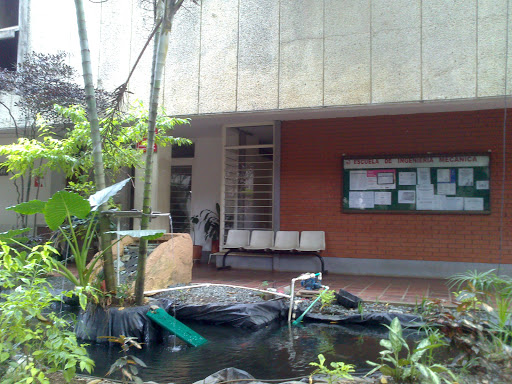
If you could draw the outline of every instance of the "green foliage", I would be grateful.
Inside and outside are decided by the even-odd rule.
[[[359,314],[360,314],[362,321],[364,318],[364,306],[362,301],[359,301],[358,304],[358,309],[357,309]]]
[[[45,205],[44,210],[44,218],[49,228],[54,231],[58,229],[64,222],[67,218],[69,224],[72,224],[71,219],[73,216],[80,219],[85,219],[90,212],[91,208],[90,203],[78,194],[66,191],[59,191],[52,196]]]
[[[0,384],[23,383],[49,383],[45,373],[62,370],[65,379],[69,381],[74,377],[77,367],[90,373],[95,363],[88,357],[84,348],[79,345],[74,334],[69,326],[69,322],[48,310],[51,303],[58,300],[50,291],[51,287],[41,276],[51,272],[53,266],[52,257],[53,249],[46,245],[19,252],[0,241],[0,282],[2,288],[10,290],[1,294],[0,307],[0,363]],[[74,292],[66,292],[65,295],[71,296]]]
[[[55,106],[55,110],[61,117],[71,121],[73,128],[65,130],[64,135],[41,119],[37,120],[39,136],[37,139],[19,138],[16,143],[0,146],[0,156],[5,156],[6,160],[0,164],[13,174],[12,179],[16,179],[28,173],[41,177],[51,170],[62,172],[69,178],[74,179],[70,186],[73,190],[85,196],[89,195],[93,186],[89,180],[93,169],[92,146],[89,123],[83,107],[75,105],[70,107]],[[105,169],[112,182],[119,176],[123,168],[140,167],[143,162],[144,149],[137,149],[137,144],[144,141],[147,131],[148,118],[147,111],[139,103],[136,107],[123,114],[114,114],[111,110],[100,123],[101,134],[104,139],[103,144],[103,157]],[[168,118],[163,110],[157,119],[156,132],[156,144],[161,147],[168,145],[184,145],[191,144],[190,140],[171,136],[169,132],[177,125],[189,124],[187,119]]]
[[[493,341],[498,345],[512,345],[512,331],[509,324],[512,319],[512,279],[508,276],[496,275],[493,269],[485,272],[469,271],[452,276],[449,280],[450,286],[460,289],[456,298],[458,303],[457,308],[458,312],[465,313],[471,309],[471,316],[475,322],[485,322],[492,332],[491,337],[498,339]]]
[[[325,307],[328,307],[332,305],[336,300],[336,291],[332,290],[324,290],[320,295],[321,306],[320,310],[322,311]]]
[[[91,196],[89,201],[76,193],[65,191],[60,191],[55,194],[45,203],[38,201],[33,201],[22,203],[16,206],[7,208],[21,214],[27,214],[39,212],[42,213],[47,224],[52,230],[59,230],[61,234],[65,239],[68,244],[72,254],[74,256],[78,274],[78,278],[65,266],[52,258],[53,266],[58,272],[77,286],[86,287],[90,285],[91,276],[98,260],[111,245],[100,252],[98,254],[88,266],[87,263],[87,256],[93,240],[97,236],[96,231],[96,221],[94,220],[97,214],[96,210],[91,211],[91,206],[90,200],[94,205],[103,203],[113,196],[127,183],[129,179],[127,179],[102,190]],[[83,219],[88,218],[87,225],[83,233],[81,245],[73,220],[76,218]],[[65,222],[68,224],[66,230],[62,227]]]
[[[313,362],[308,364],[317,367],[310,375],[310,383],[312,380],[312,376],[316,374],[322,374],[327,376],[327,380],[329,384],[335,383],[341,379],[346,379],[350,380],[354,378],[350,373],[355,372],[355,366],[351,364],[346,364],[343,362],[330,362],[330,368],[324,364],[326,360],[323,354],[318,354],[319,363]]]
[[[138,377],[138,369],[137,365],[143,367],[147,367],[143,361],[132,355],[128,355],[128,352],[131,346],[141,349],[141,345],[137,342],[135,337],[127,337],[121,334],[119,337],[109,336],[102,337],[109,341],[121,344],[121,346],[124,356],[116,360],[111,366],[106,375],[107,376],[111,375],[114,371],[119,371],[122,376],[122,382],[126,383],[129,381],[139,384],[143,383],[142,379]]]
[[[20,236],[30,231],[30,228],[23,228],[21,229],[11,230],[4,232],[0,233],[0,241],[2,241],[8,244],[12,244],[14,241],[22,243],[24,243],[28,242],[28,238],[23,236]]]
[[[490,270],[485,272],[479,272],[475,270],[457,274],[451,276],[448,280],[450,287],[457,287],[457,290],[468,286],[472,286],[474,290],[484,292],[490,292],[494,290],[494,286],[497,278],[496,274],[494,273],[495,269]]]
[[[379,344],[385,349],[380,352],[381,358],[381,363],[367,361],[368,364],[375,367],[367,375],[371,374],[378,370],[383,374],[391,377],[398,383],[416,383],[416,382],[437,384],[442,382],[447,383],[451,383],[451,381],[440,374],[445,374],[451,377],[455,380],[454,374],[446,367],[440,364],[433,363],[432,354],[427,354],[428,351],[434,350],[445,345],[445,343],[441,343],[438,334],[432,334],[420,341],[412,351],[403,336],[402,331],[402,327],[398,318],[394,318],[390,326],[386,326],[389,330],[388,339],[382,339]]]

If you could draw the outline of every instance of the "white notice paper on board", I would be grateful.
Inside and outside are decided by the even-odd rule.
[[[437,182],[440,183],[447,183],[451,182],[450,175],[450,169],[438,169],[437,172]]]
[[[473,172],[473,168],[459,168],[458,171],[458,182],[459,186],[473,186],[473,179],[474,181]]]
[[[480,181],[476,181],[476,189],[479,190],[488,190],[489,188],[489,181],[487,180],[484,180]]]
[[[440,211],[445,210],[446,204],[446,196],[444,195],[436,195],[434,196],[433,205],[433,210]]]
[[[437,186],[437,193],[441,195],[455,195],[456,193],[456,184],[454,183],[438,183]]]
[[[414,190],[399,190],[398,193],[398,203],[403,204],[415,204],[416,200],[416,195]]]
[[[350,190],[365,190],[368,188],[367,183],[367,171],[350,171]]]
[[[417,184],[422,185],[427,184],[431,184],[431,181],[430,168],[418,168],[417,171],[417,178],[418,180]]]
[[[357,192],[349,191],[349,208],[362,209],[374,208],[374,192]]]
[[[391,192],[375,192],[374,200],[375,205],[391,205]]]
[[[399,185],[416,185],[416,172],[399,172]]]
[[[451,211],[462,211],[464,208],[464,198],[462,197],[446,197],[445,202],[445,209]]]
[[[416,185],[416,210],[434,210],[434,188],[433,184],[425,184],[421,185]]]
[[[464,198],[464,210],[469,211],[483,211],[483,210],[484,204],[483,206],[484,199],[482,198]]]

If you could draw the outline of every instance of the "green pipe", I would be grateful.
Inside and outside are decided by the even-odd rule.
[[[329,288],[330,287],[326,286],[323,292],[318,295],[318,296],[309,306],[302,314],[302,315],[297,318],[292,324],[293,325],[297,325],[301,322],[303,318],[306,314],[314,305],[321,297],[323,293],[327,291]]]

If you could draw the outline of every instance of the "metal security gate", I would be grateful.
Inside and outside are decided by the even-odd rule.
[[[274,137],[275,128],[273,124],[268,125],[225,127],[224,136],[224,162],[223,197],[224,201],[222,215],[222,238],[224,241],[229,229],[243,229],[252,230],[257,229],[274,230],[274,190],[275,168]]]

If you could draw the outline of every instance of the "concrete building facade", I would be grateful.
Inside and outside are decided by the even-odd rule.
[[[193,158],[173,158],[169,149],[158,152],[156,167],[160,179],[154,191],[155,211],[172,211],[171,167],[189,167],[191,182],[190,215],[222,204],[222,229],[323,230],[327,235],[326,264],[330,271],[392,275],[444,276],[470,268],[512,270],[510,180],[510,154],[506,114],[511,80],[509,0],[202,0],[198,5],[188,0],[176,16],[166,68],[162,100],[169,114],[192,118],[190,127],[177,129],[175,135],[189,137],[196,143]],[[441,154],[490,153],[490,213],[469,215],[463,212],[439,213],[350,213],[343,211],[343,156],[422,155]],[[96,82],[107,90],[122,84],[152,29],[152,13],[143,11],[140,0],[111,0],[100,3],[87,3],[87,18]],[[66,0],[19,0],[18,61],[24,52],[69,52],[69,63],[80,69],[80,56],[73,3]],[[149,99],[149,74],[151,55],[145,54],[131,83],[132,99]],[[274,267],[283,270],[309,270],[317,267],[314,259],[278,257]],[[233,260],[233,266],[266,269],[268,260],[250,258]],[[0,114],[0,141],[12,140],[8,117]],[[7,228],[11,220],[2,212],[0,224]],[[3,190],[7,185],[0,175]]]

